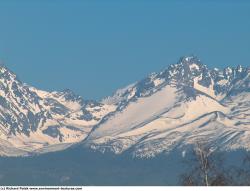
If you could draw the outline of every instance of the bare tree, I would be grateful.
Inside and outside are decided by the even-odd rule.
[[[209,177],[209,172],[212,166],[210,156],[212,152],[210,151],[212,150],[207,147],[204,147],[204,146],[198,143],[197,145],[196,152],[195,150],[198,159],[199,165],[200,170],[201,170],[203,181],[206,186],[210,186],[210,181],[208,175]]]
[[[184,161],[188,166],[189,169],[187,173],[183,174],[181,177],[181,184],[187,186],[221,186],[230,185],[231,183],[231,178],[225,171],[223,167],[223,159],[221,155],[216,152],[207,144],[203,142],[198,142],[200,143],[197,143],[192,151],[190,158]]]

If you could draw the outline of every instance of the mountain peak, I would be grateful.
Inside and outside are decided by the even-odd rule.
[[[7,67],[2,63],[0,63],[0,74],[5,73],[7,71],[9,71]]]
[[[204,65],[198,57],[193,55],[191,56],[187,56],[181,57],[177,63],[178,64],[172,64],[168,69],[168,70],[172,70],[174,73],[174,70],[180,70],[183,72],[181,73],[190,72],[200,71],[208,68]]]
[[[197,56],[193,55],[189,56],[185,56],[181,57],[179,62],[189,63],[193,63],[193,62],[197,63],[202,62],[200,60]]]
[[[242,65],[238,65],[236,69],[238,73],[239,72],[242,72],[244,69]]]
[[[13,72],[2,63],[0,65],[0,78],[3,78],[7,80],[17,80],[19,81],[16,74]]]

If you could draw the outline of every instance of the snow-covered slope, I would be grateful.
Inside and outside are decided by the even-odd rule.
[[[61,149],[73,143],[82,141],[88,134],[91,130],[92,126],[97,124],[104,116],[115,109],[115,106],[102,104],[92,101],[86,101],[69,90],[66,90],[62,92],[45,92],[29,86],[21,82],[14,73],[9,70],[4,66],[0,66],[0,146],[0,155],[18,155],[30,152],[43,148],[48,148],[52,145],[56,148]]]
[[[154,73],[143,80],[118,91],[111,97],[104,99],[102,103],[111,104],[116,104],[118,107],[117,111],[112,113],[94,128],[84,143],[87,147],[104,152],[110,151],[119,154],[126,151],[130,152],[137,157],[153,157],[160,153],[170,151],[177,148],[184,149],[191,144],[201,141],[206,141],[211,143],[215,147],[219,147],[222,149],[232,149],[243,148],[250,149],[250,114],[250,98],[249,87],[250,70],[239,66],[236,68],[227,68],[223,70],[216,69],[210,70],[196,57],[191,56],[181,58],[179,62],[159,73]]]
[[[239,66],[235,68],[228,67],[222,70],[218,69],[208,69],[196,56],[181,57],[177,64],[173,64],[159,73],[153,73],[141,80],[115,92],[113,96],[108,97],[99,102],[84,100],[69,90],[58,92],[46,92],[24,84],[9,70],[5,66],[0,66],[0,155],[11,156],[24,156],[35,153],[39,154],[66,149],[79,142],[85,147],[104,152],[113,152],[117,154],[128,152],[137,157],[153,157],[160,153],[166,153],[175,149],[185,149],[191,145],[204,140],[210,143],[214,147],[218,147],[225,150],[243,148],[250,149],[250,69]]]

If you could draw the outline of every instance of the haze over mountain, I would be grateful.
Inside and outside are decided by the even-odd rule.
[[[250,149],[250,68],[239,66],[235,68],[229,67],[222,70],[216,68],[210,69],[194,56],[187,56],[180,59],[177,63],[171,65],[159,73],[153,73],[143,79],[117,91],[112,96],[105,98],[100,102],[85,100],[68,89],[62,92],[46,92],[30,86],[20,81],[16,75],[3,65],[0,70],[0,155],[5,156],[28,156],[63,150],[75,145],[80,145],[84,148],[89,149],[103,153],[112,152],[118,155],[128,151],[133,157],[154,157],[161,153],[166,153],[179,148],[184,154],[187,147],[205,139],[214,149],[219,148],[223,150]]]

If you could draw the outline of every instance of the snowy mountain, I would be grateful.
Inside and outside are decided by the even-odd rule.
[[[45,92],[24,84],[9,70],[1,65],[0,76],[0,154],[8,156],[19,156],[63,150],[75,144],[80,143],[86,148],[102,152],[112,152],[119,155],[127,151],[136,157],[153,157],[161,153],[167,153],[175,149],[181,149],[184,153],[187,147],[202,140],[206,140],[215,148],[219,147],[225,150],[234,150],[240,148],[250,149],[250,69],[240,66],[236,68],[214,69],[208,69],[196,56],[182,57],[177,64],[171,65],[166,69],[158,73],[153,73],[144,79],[119,90],[112,96],[106,98],[99,102],[85,100],[68,90],[61,92]]]
[[[91,101],[85,101],[79,96],[68,90],[61,92],[45,92],[29,86],[21,82],[16,75],[5,67],[1,65],[0,70],[0,154],[2,155],[13,156],[26,155],[31,152],[45,152],[59,150],[66,148],[74,143],[81,141],[87,136],[90,131],[92,126],[98,123],[106,114],[115,109],[115,107]]]
[[[137,157],[153,157],[160,153],[168,152],[177,149],[182,149],[185,153],[185,148],[200,141],[205,141],[212,144],[212,147],[228,150],[241,148],[250,149],[250,82],[250,69],[239,66],[236,68],[227,68],[223,70],[216,69],[210,70],[196,57],[182,57],[177,64],[172,65],[162,72],[153,74],[141,81],[131,85],[124,89],[119,90],[111,97],[104,99],[103,103],[108,104],[117,104],[118,110],[112,113],[101,121],[101,123],[95,126],[86,140],[85,144],[93,149],[103,152],[112,152],[120,154],[126,151],[130,152]]]

